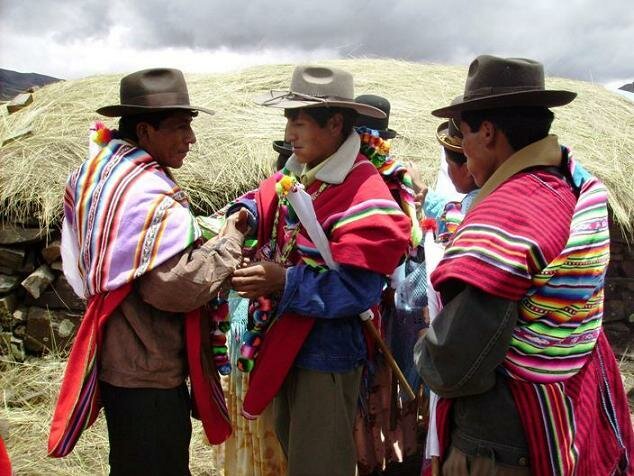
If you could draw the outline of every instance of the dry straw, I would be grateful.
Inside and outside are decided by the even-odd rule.
[[[76,447],[70,455],[62,459],[54,459],[46,457],[46,444],[49,426],[65,363],[65,359],[58,355],[50,355],[40,359],[32,358],[24,364],[0,360],[0,419],[8,423],[9,433],[6,442],[14,469],[18,475],[43,476],[61,475],[68,476],[100,475],[108,473],[108,446],[105,420],[102,413],[94,425],[83,433]],[[194,420],[192,440],[190,447],[190,466],[192,474],[200,476],[223,475],[223,447],[211,448],[205,444],[201,424]],[[625,358],[620,361],[621,372],[626,389],[631,389],[634,384],[634,364]],[[632,411],[632,403],[630,399],[630,411]]]
[[[65,458],[55,459],[47,457],[46,449],[49,427],[65,364],[65,359],[58,355],[50,355],[40,359],[31,357],[25,364],[0,360],[0,419],[8,423],[8,436],[5,440],[15,473],[19,475],[40,476],[70,476],[103,475],[108,474],[108,444],[105,420],[102,413],[92,427],[84,432],[72,453]],[[190,469],[194,475],[214,476],[222,474],[222,462],[218,458],[220,453],[205,443],[201,424],[194,420],[192,440],[190,447]]]
[[[0,219],[20,223],[34,222],[46,226],[57,224],[60,216],[64,182],[67,176],[86,156],[88,124],[100,118],[94,111],[97,107],[117,102],[119,76],[101,76],[57,83],[38,90],[30,107],[9,116],[4,111],[0,117],[0,142],[30,128],[33,132],[0,148]],[[269,172],[275,156],[270,141],[283,138],[284,121],[281,112],[256,106],[251,100],[256,93],[288,86],[292,65],[255,67],[233,74],[187,76],[193,103],[213,109],[218,113],[214,117],[199,116],[194,123],[198,141],[183,168],[175,172],[177,179],[189,192],[198,211],[205,212],[215,209],[245,190],[252,187]],[[107,470],[107,439],[103,417],[83,435],[74,452],[64,460],[52,460],[45,456],[46,436],[64,364],[60,357],[50,357],[21,364],[0,362],[0,418],[9,420],[11,434],[6,441],[19,474],[105,474]],[[601,178],[610,189],[610,200],[616,219],[631,235],[633,231],[634,203],[634,162],[630,153],[634,148],[634,105],[624,99],[593,84],[554,78],[548,80],[548,87],[574,90],[580,95],[572,104],[555,110],[557,118],[553,130],[587,168]],[[463,89],[465,69],[385,60],[349,60],[328,63],[348,70],[355,75],[357,93],[372,93],[387,96],[392,103],[391,127],[399,132],[392,149],[399,158],[416,162],[424,181],[431,182],[437,171],[438,147],[434,135],[439,120],[428,114],[432,109],[446,104]],[[200,427],[196,425],[191,449],[193,474],[218,474],[222,465],[202,442]]]
[[[47,226],[56,223],[60,217],[63,187],[68,173],[84,159],[87,148],[87,130],[92,120],[103,119],[94,112],[97,107],[118,102],[118,76],[99,76],[57,83],[36,91],[33,105],[9,116],[5,113],[0,119],[0,141],[31,128],[33,134],[11,142],[0,148],[0,220],[21,223],[34,221]],[[190,193],[197,212],[206,213],[219,207],[240,193],[252,187],[269,172],[275,156],[270,141],[283,138],[284,120],[280,111],[256,106],[251,99],[258,93],[288,86],[293,65],[258,66],[238,73],[187,76],[192,103],[216,110],[213,118],[202,114],[194,122],[198,140],[184,166],[175,173],[179,183]],[[634,230],[634,163],[631,152],[634,148],[634,104],[594,84],[556,78],[547,79],[547,87],[573,90],[580,94],[571,105],[557,109],[553,130],[587,168],[601,178],[610,189],[610,201],[616,219],[630,236]],[[415,161],[424,180],[430,182],[436,175],[439,148],[433,136],[439,121],[429,114],[432,109],[446,104],[463,89],[466,69],[389,60],[354,59],[328,62],[354,73],[357,94],[372,93],[386,96],[392,103],[391,127],[400,132],[393,144],[393,151],[400,159]],[[106,123],[113,128],[117,123],[109,118]]]

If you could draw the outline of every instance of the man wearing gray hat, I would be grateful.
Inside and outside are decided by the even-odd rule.
[[[427,333],[416,345],[415,356],[422,378],[442,398],[436,412],[443,475],[492,474],[504,475],[553,474],[631,474],[634,441],[627,403],[615,358],[602,330],[604,278],[609,258],[606,187],[574,160],[570,151],[548,132],[554,116],[549,108],[566,105],[576,97],[574,92],[545,89],[543,66],[534,60],[481,55],[470,64],[464,95],[449,106],[433,111],[434,115],[458,120],[468,168],[480,190],[431,277],[433,287],[441,293],[444,306]]]
[[[64,271],[75,291],[89,302],[70,354],[49,436],[49,455],[57,458],[69,454],[84,429],[92,424],[103,404],[108,429],[110,474],[189,475],[190,414],[193,406],[211,443],[221,443],[232,432],[223,400],[213,397],[223,394],[212,358],[200,344],[208,340],[209,324],[199,308],[216,297],[218,289],[241,259],[241,245],[247,228],[245,212],[230,220],[217,238],[200,245],[200,231],[190,211],[188,197],[174,181],[170,169],[180,167],[196,139],[190,124],[199,111],[213,113],[203,108],[190,105],[186,83],[180,70],[162,68],[138,71],[121,79],[120,104],[100,108],[97,112],[108,117],[120,117],[118,131],[111,131],[101,123],[95,124],[90,149],[95,152],[69,177],[65,194],[62,251]],[[193,399],[192,403],[185,381],[189,373]]]
[[[258,320],[267,312],[275,319],[262,336],[245,343],[246,355],[256,355],[242,414],[250,418],[257,416],[273,399],[276,413],[276,431],[288,460],[288,475],[354,475],[356,463],[355,446],[352,434],[363,364],[368,352],[359,315],[373,316],[372,310],[379,302],[386,275],[390,275],[407,250],[410,225],[372,163],[360,151],[360,139],[354,128],[357,113],[385,117],[381,110],[354,101],[353,75],[335,68],[299,65],[294,70],[289,91],[272,91],[259,99],[261,105],[283,109],[287,119],[286,140],[291,143],[293,154],[285,164],[285,175],[277,174],[261,183],[253,200],[238,205],[248,207],[258,221],[257,247],[251,264],[235,272],[231,284],[244,296],[253,299],[253,319]],[[305,189],[315,214],[312,221],[295,210],[288,195],[298,192],[298,187]],[[320,242],[317,227],[325,234],[326,243]]]

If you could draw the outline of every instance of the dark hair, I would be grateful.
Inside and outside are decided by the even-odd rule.
[[[462,165],[466,163],[466,156],[463,154],[452,150],[447,148],[445,148],[445,153],[446,157],[455,163],[459,165]]]
[[[345,139],[351,133],[356,122],[358,114],[356,110],[348,108],[334,107],[311,107],[305,108],[285,109],[284,114],[287,119],[296,120],[302,110],[313,119],[321,128],[325,127],[328,120],[339,112],[343,118],[342,134]]]
[[[163,111],[156,111],[145,113],[131,115],[121,116],[119,121],[117,137],[121,139],[126,139],[134,142],[138,142],[137,130],[137,125],[143,122],[150,124],[154,129],[158,129],[161,123],[166,119],[178,112],[188,112],[193,117],[197,116],[198,112],[180,109],[168,109]]]
[[[473,111],[465,111],[461,113],[461,120],[468,124],[471,130],[475,132],[480,129],[481,124],[485,121],[490,121],[503,132],[512,148],[516,151],[521,149],[532,143],[542,139],[548,135],[554,116],[550,110],[544,107],[514,107]]]

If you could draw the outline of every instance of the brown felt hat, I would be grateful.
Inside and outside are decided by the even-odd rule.
[[[134,72],[122,78],[120,84],[120,104],[107,106],[97,109],[97,113],[105,116],[112,117],[132,115],[172,109],[178,109],[192,111],[200,111],[209,114],[215,113],[208,109],[190,105],[188,89],[182,72],[178,69],[160,68],[155,68]]]
[[[562,90],[545,90],[544,72],[543,65],[535,60],[520,58],[501,58],[489,55],[480,55],[470,65],[463,95],[457,102],[445,107],[432,111],[433,115],[439,117],[457,117],[462,111],[491,109],[522,106],[551,107],[561,106],[569,103],[577,96],[574,92]]]
[[[287,109],[314,107],[336,107],[354,109],[360,114],[378,118],[387,117],[383,111],[370,105],[357,103],[354,99],[354,91],[353,78],[351,74],[338,68],[306,65],[300,65],[294,69],[289,90],[285,91],[273,90],[257,97],[254,101],[263,106]]]

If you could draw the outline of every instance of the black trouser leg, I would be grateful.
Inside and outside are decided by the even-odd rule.
[[[101,396],[106,416],[110,449],[109,458],[110,476],[142,475],[150,476],[159,475],[174,476],[189,475],[189,446],[191,435],[191,422],[190,417],[191,407],[190,398],[185,384],[173,389],[129,388],[116,387],[100,381]]]

